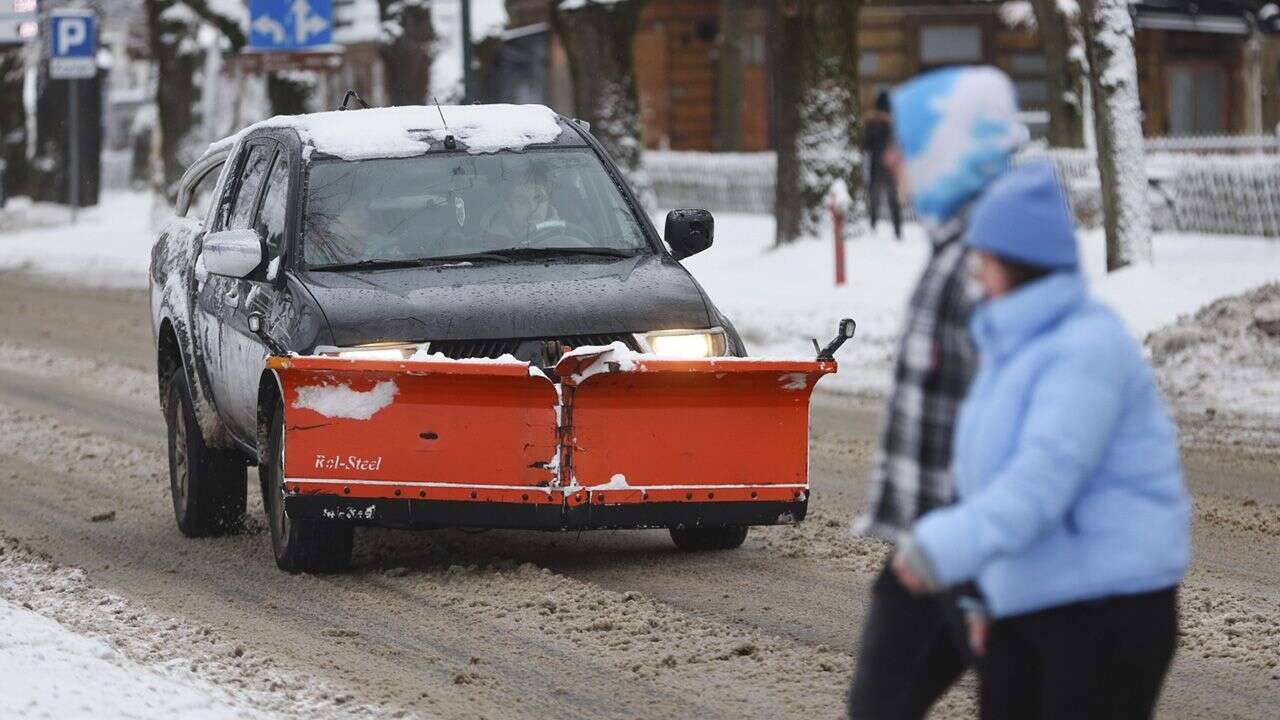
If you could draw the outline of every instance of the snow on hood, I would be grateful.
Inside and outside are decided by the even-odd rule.
[[[471,154],[491,153],[503,150],[520,150],[530,145],[554,142],[562,130],[551,108],[540,105],[491,104],[485,105],[409,106],[277,116],[254,124],[229,137],[212,144],[206,154],[229,148],[250,131],[260,128],[292,128],[298,132],[303,142],[318,151],[348,160],[355,160],[384,157],[407,157],[425,153],[429,142],[440,142],[451,133]]]
[[[345,384],[341,384],[299,387],[297,400],[293,404],[294,408],[309,409],[327,417],[367,420],[379,411],[391,404],[398,391],[395,381],[380,381],[369,391],[358,391]]]

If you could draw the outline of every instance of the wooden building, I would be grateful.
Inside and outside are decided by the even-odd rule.
[[[1148,0],[1135,8],[1136,40],[1144,129],[1148,136],[1261,132],[1280,123],[1280,42],[1273,36],[1250,43],[1249,24],[1229,0],[1184,3],[1173,0]],[[953,0],[866,0],[859,21],[861,100],[869,108],[877,93],[928,69],[957,64],[991,64],[1009,73],[1017,88],[1021,107],[1034,132],[1047,125],[1049,92],[1046,62],[1033,29],[1011,27],[1000,18],[1000,3]],[[722,0],[650,0],[643,9],[635,42],[636,69],[646,147],[685,150],[722,150],[719,113],[729,111],[720,86],[720,27],[726,16]],[[486,84],[487,98],[545,102],[565,113],[573,112],[566,58],[549,29],[547,0],[508,0],[510,28],[497,57],[507,59],[508,72],[492,73]],[[739,0],[730,9],[740,14],[737,150],[758,151],[772,147],[774,89],[769,60],[774,39],[769,30],[777,4],[766,0]],[[1250,72],[1260,73],[1260,79],[1250,80]]]

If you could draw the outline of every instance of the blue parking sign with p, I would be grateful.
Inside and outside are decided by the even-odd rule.
[[[81,79],[93,77],[96,73],[96,34],[95,19],[92,13],[85,11],[67,10],[50,13],[50,76],[54,79]]]
[[[52,53],[54,57],[92,57],[94,53],[93,41],[94,19],[92,15],[56,15],[52,18],[53,28],[53,46]]]

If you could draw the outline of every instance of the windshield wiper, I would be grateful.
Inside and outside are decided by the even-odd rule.
[[[511,258],[499,252],[475,252],[444,256],[437,256],[425,258],[419,261],[421,263],[441,263],[464,262],[479,260],[490,260],[511,263]]]
[[[325,264],[308,266],[310,271],[337,271],[367,269],[389,269],[419,267],[423,261],[412,259],[367,259],[354,262]]]
[[[596,247],[524,247],[499,250],[493,252],[515,256],[528,255],[570,255],[574,254],[603,256],[607,257],[628,258],[633,257],[639,254],[639,250],[626,250],[614,248]]]
[[[430,265],[490,260],[509,264],[519,257],[556,255],[590,255],[607,257],[628,258],[636,256],[640,251],[593,247],[526,247],[524,248],[508,248],[489,251],[413,259],[369,259],[346,263],[337,263],[311,266],[307,269],[314,271],[338,271],[372,269],[395,269],[419,267]]]

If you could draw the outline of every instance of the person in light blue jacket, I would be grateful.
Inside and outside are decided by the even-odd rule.
[[[1189,499],[1182,479],[1175,428],[1140,349],[1114,312],[1090,296],[1080,268],[1071,214],[1054,166],[1046,161],[1031,161],[997,181],[975,205],[965,240],[970,249],[972,274],[985,294],[970,322],[980,364],[957,421],[953,457],[959,504],[929,512],[902,538],[891,566],[905,586],[920,593],[975,580],[986,606],[970,617],[970,642],[984,657],[980,665],[983,718],[1149,718],[1176,642],[1176,590],[1189,562]]]

